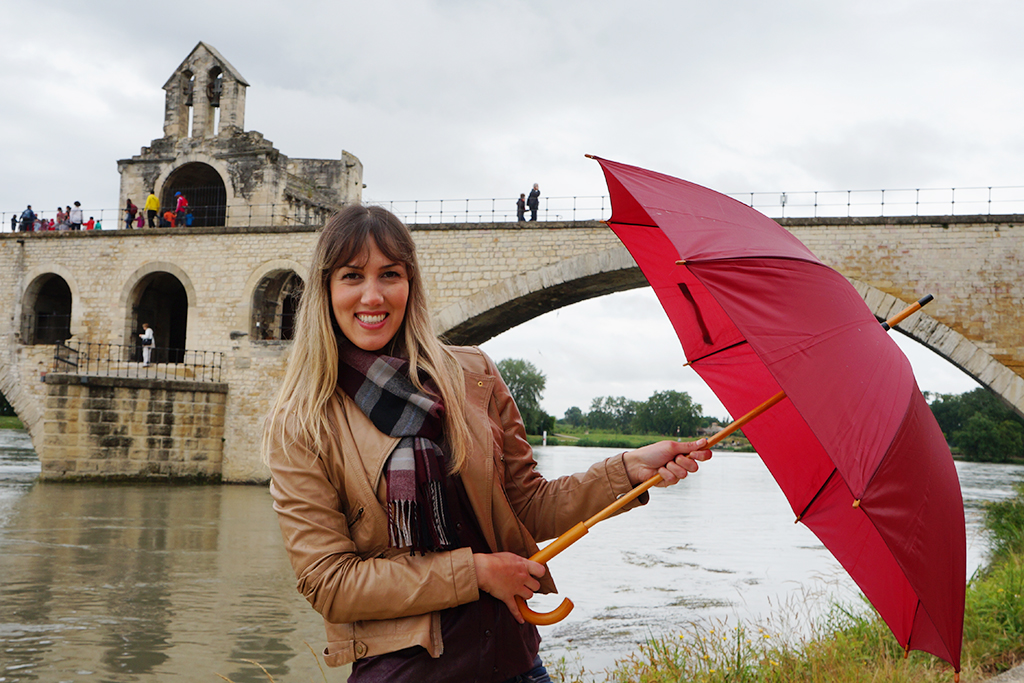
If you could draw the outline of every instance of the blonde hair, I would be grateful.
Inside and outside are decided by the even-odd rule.
[[[383,352],[406,358],[410,361],[410,379],[419,390],[424,390],[422,373],[434,380],[445,406],[445,433],[450,455],[451,472],[460,471],[466,459],[471,435],[465,416],[466,396],[462,366],[435,333],[410,231],[395,215],[381,207],[352,205],[331,217],[322,230],[313,253],[309,276],[300,300],[291,352],[282,385],[265,423],[263,438],[263,459],[269,459],[269,447],[275,436],[287,444],[285,421],[290,418],[297,431],[291,438],[302,439],[317,453],[325,452],[327,439],[332,429],[328,416],[327,405],[336,388],[338,379],[338,342],[343,335],[334,318],[330,294],[330,277],[337,268],[354,260],[366,250],[371,239],[388,259],[405,265],[409,280],[409,293],[404,320],[398,332]]]

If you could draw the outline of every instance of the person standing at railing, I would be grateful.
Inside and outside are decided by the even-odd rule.
[[[82,229],[83,219],[83,214],[80,203],[79,201],[74,201],[74,208],[69,211],[70,215],[69,219],[71,224],[71,230],[75,230],[78,231]]]
[[[160,206],[159,200],[153,190],[151,190],[145,201],[144,206],[148,222],[148,227],[153,228],[157,226],[153,223],[158,217]]]
[[[128,198],[125,208],[125,229],[131,229],[135,221],[138,210],[137,206]]]
[[[181,226],[185,226],[185,217],[189,206],[187,198],[180,192],[175,192],[176,201],[175,220],[173,225]]]
[[[525,221],[525,214],[526,208],[525,193],[521,193],[519,198],[516,204],[517,210],[517,220],[521,222]]]
[[[31,205],[28,205],[26,210],[21,213],[21,232],[31,231],[36,217],[36,215],[32,209]]]
[[[530,221],[536,221],[539,207],[539,199],[540,193],[538,184],[534,183],[533,188],[531,189],[527,203],[530,209],[531,213]]]
[[[143,367],[148,367],[150,364],[151,357],[154,341],[154,334],[153,330],[148,323],[142,323],[143,333],[137,335],[140,337],[142,346]]]

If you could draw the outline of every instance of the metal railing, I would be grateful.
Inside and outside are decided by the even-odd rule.
[[[56,373],[81,375],[165,379],[176,379],[201,382],[221,382],[224,355],[222,352],[189,350],[153,347],[149,365],[143,365],[142,344],[126,345],[69,340],[55,344],[52,371]]]
[[[924,188],[906,189],[787,192],[758,192],[729,195],[773,218],[828,217],[926,216],[1016,214],[1024,213],[1024,186],[986,186],[934,189]]]
[[[386,208],[408,224],[455,223],[492,223],[517,221],[516,204],[517,198],[467,199],[364,201],[364,203],[377,205]],[[564,197],[541,197],[537,221],[564,221],[603,220],[611,208],[608,196],[568,196]],[[527,209],[526,213],[527,223],[531,213]]]
[[[727,193],[733,198],[773,218],[979,215],[1024,214],[1024,186],[977,186],[979,187],[759,192]],[[364,199],[364,203],[386,207],[409,224],[516,222],[516,197],[498,198],[407,200],[386,200]],[[257,204],[240,207],[204,207],[207,211],[224,212],[224,223],[236,225],[321,225],[330,214],[325,208],[294,202],[279,204]],[[609,217],[610,203],[607,195],[541,197],[538,221],[565,221],[603,220]],[[98,214],[104,230],[125,229],[122,209],[102,209],[98,211],[84,211],[88,217]],[[0,213],[0,231],[10,231],[12,215],[19,227],[21,211]],[[57,213],[41,211],[39,215],[47,221]]]

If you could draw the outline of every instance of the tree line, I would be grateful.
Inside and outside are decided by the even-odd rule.
[[[697,429],[710,423],[712,418],[701,416],[702,406],[693,402],[688,393],[669,390],[656,392],[645,401],[632,400],[622,396],[616,397],[608,396],[593,398],[589,411],[585,413],[576,405],[568,409],[562,421],[572,427],[629,434],[655,434],[669,436],[696,436]],[[544,431],[553,432],[557,419],[541,409],[540,404],[546,384],[546,376],[531,363],[521,359],[506,359],[498,362],[498,368],[520,410],[528,433],[539,434]]]
[[[1009,406],[987,389],[979,388],[962,394],[940,394],[925,392],[925,397],[947,441],[953,450],[969,461],[1006,462],[1024,460],[1024,420]],[[587,413],[577,406],[569,407],[561,421],[570,427],[629,434],[652,434],[687,437],[696,435],[698,428],[708,426],[714,419],[701,415],[702,406],[693,402],[688,393],[670,390],[653,393],[645,402],[621,397],[605,396],[594,398]],[[546,384],[546,376],[529,361],[518,359],[506,359],[498,362],[498,367],[520,409],[528,434],[552,433],[557,419],[543,411],[540,404]]]

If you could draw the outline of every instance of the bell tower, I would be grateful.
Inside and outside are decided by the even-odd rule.
[[[162,138],[155,139],[137,155],[117,162],[121,176],[120,207],[130,200],[140,207],[151,192],[157,197],[162,212],[176,206],[178,193],[186,197],[190,212],[185,217],[185,227],[232,227],[319,224],[346,204],[361,202],[363,165],[355,156],[343,150],[339,159],[289,158],[260,133],[243,129],[247,81],[214,47],[200,41],[164,83],[165,107]]]
[[[214,48],[200,41],[164,85],[165,95],[164,136],[172,138],[205,138],[230,134],[231,129],[244,130],[245,89],[250,85],[233,66]]]

